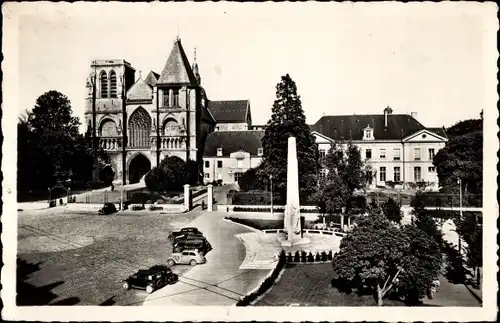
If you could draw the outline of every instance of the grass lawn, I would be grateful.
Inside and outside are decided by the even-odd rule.
[[[359,296],[354,292],[350,294],[345,294],[338,291],[337,288],[331,286],[331,281],[333,277],[333,272],[330,262],[325,264],[303,265],[287,265],[286,269],[278,282],[261,300],[257,302],[256,306],[286,306],[290,305],[311,306],[377,306],[374,297],[370,295]],[[384,306],[404,306],[403,302],[384,299]]]

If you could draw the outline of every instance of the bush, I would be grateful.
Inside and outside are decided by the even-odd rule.
[[[145,183],[148,190],[153,191],[158,191],[162,192],[165,191],[168,184],[168,179],[166,175],[165,171],[160,168],[156,167],[154,167],[146,174],[145,179]]]
[[[316,262],[320,262],[321,261],[321,257],[319,252],[316,252],[315,259]]]
[[[270,192],[266,191],[235,192],[234,191],[234,195],[230,190],[229,194],[232,194],[232,204],[237,205],[271,205]],[[280,194],[274,191],[273,198],[274,204],[278,204],[280,198]]]
[[[247,192],[254,189],[257,189],[257,185],[258,179],[256,173],[256,169],[254,168],[249,168],[243,175],[239,182],[239,186],[242,191]]]
[[[163,207],[152,205],[149,207],[150,212],[151,211],[163,210]]]
[[[327,261],[327,255],[325,251],[322,251],[321,254],[321,261],[325,261],[323,262]]]
[[[167,182],[166,189],[171,190],[182,190],[183,186],[186,182],[187,178],[186,167],[186,162],[179,157],[175,156],[168,156],[162,160],[159,168],[166,174]]]
[[[300,262],[300,254],[298,250],[295,252],[294,258],[294,262]]]
[[[144,203],[147,204],[152,204],[153,203],[152,200],[148,200]]]
[[[328,253],[327,258],[328,261],[331,261],[333,259],[333,255],[331,249]]]
[[[386,186],[387,186],[393,189],[394,189],[395,186],[395,182],[393,181],[387,181],[385,182]]]
[[[307,253],[305,251],[301,251],[301,262],[304,262],[304,264],[307,260]]]
[[[287,262],[289,262],[289,263],[293,261],[293,257],[291,253],[292,252],[289,252],[287,258]]]
[[[312,253],[310,251],[307,257],[307,262],[314,262],[314,257]]]
[[[165,204],[165,201],[163,199],[159,199],[155,202],[158,204]]]
[[[185,171],[186,177],[184,182],[191,185],[196,185],[199,179],[201,170],[200,171],[200,166],[196,161],[189,159],[185,164]]]
[[[348,200],[346,210],[348,214],[364,214],[367,210],[367,206],[368,208],[366,197],[362,195],[356,195],[358,196],[353,196]]]

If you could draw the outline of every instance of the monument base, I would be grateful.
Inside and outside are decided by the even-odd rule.
[[[281,241],[281,246],[284,247],[290,248],[296,246],[304,245],[312,243],[308,237],[303,237],[301,238],[289,240],[288,239],[282,240]]]

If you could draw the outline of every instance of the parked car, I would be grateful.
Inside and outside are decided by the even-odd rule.
[[[201,264],[206,263],[206,259],[202,253],[201,253],[197,250],[185,250],[181,252],[177,252],[173,253],[171,257],[167,260],[167,265],[172,266],[178,264],[188,264],[192,266],[196,266],[197,264]]]
[[[179,236],[192,235],[203,235],[197,228],[193,227],[185,227],[187,228],[182,228],[180,231],[176,231],[171,233],[168,238],[170,240],[174,240],[175,238]]]
[[[107,215],[112,214],[117,212],[117,210],[114,204],[112,203],[105,203],[101,209],[98,212],[99,215]]]
[[[212,246],[205,237],[193,236],[186,236],[183,238],[175,239],[172,244],[173,248],[178,251],[182,251],[186,249],[196,249],[205,255],[212,250]]]
[[[172,273],[171,269],[165,266],[158,265],[146,270],[140,270],[136,273],[130,276],[122,282],[122,287],[127,290],[131,288],[145,289],[148,294],[167,285],[175,282],[178,280],[178,276],[176,274]]]

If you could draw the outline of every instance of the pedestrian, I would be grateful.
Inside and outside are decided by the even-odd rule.
[[[202,201],[202,210],[206,209],[205,208],[205,203],[206,202]]]
[[[111,187],[111,191],[114,191],[114,185],[112,182]]]

